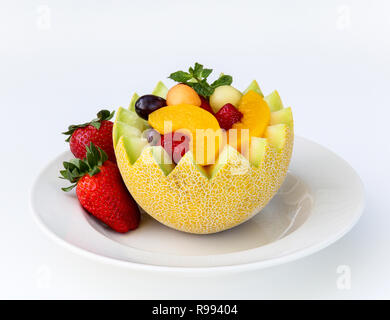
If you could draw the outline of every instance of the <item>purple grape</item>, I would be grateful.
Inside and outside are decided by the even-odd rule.
[[[162,107],[166,106],[166,100],[158,96],[152,95],[146,95],[142,96],[136,101],[135,106],[135,110],[139,117],[144,118],[142,119],[148,120],[148,118],[149,114]]]
[[[147,139],[148,143],[153,146],[161,145],[160,144],[161,136],[155,129],[148,129],[143,132],[143,137]]]

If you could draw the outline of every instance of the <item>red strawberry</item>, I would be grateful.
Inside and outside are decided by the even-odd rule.
[[[173,162],[178,163],[187,151],[189,151],[190,138],[186,135],[182,133],[178,132],[174,132],[173,134],[172,132],[161,136],[161,145],[167,152],[171,157],[173,161]]]
[[[62,178],[67,179],[74,184],[69,187],[61,189],[68,192],[76,186],[76,194],[82,206],[91,214],[114,230],[123,233],[138,227],[140,219],[140,214],[139,209],[136,203],[128,192],[123,182],[118,168],[116,164],[108,160],[105,152],[101,149],[96,147],[91,143],[86,148],[86,159],[82,160],[78,159],[73,159],[68,162],[63,163],[65,169],[60,171]]]
[[[212,109],[210,105],[208,100],[202,96],[200,96],[201,101],[201,105],[200,107],[209,112],[212,114],[214,114]]]
[[[83,159],[85,158],[86,151],[86,147],[91,142],[102,149],[107,153],[109,160],[116,162],[115,154],[114,152],[112,135],[113,123],[109,120],[114,116],[114,112],[111,113],[107,110],[102,110],[97,114],[97,118],[90,122],[78,125],[73,125],[69,126],[68,131],[62,134],[70,135],[67,140],[70,144],[70,149],[76,158]]]
[[[219,123],[220,127],[226,130],[228,130],[232,128],[233,124],[240,121],[243,116],[244,115],[231,104],[229,103],[223,106],[215,115],[215,116]]]

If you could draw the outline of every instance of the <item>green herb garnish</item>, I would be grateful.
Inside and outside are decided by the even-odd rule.
[[[232,81],[232,76],[228,75],[221,74],[218,79],[210,84],[207,81],[208,76],[212,73],[213,70],[204,68],[201,64],[195,62],[195,66],[188,69],[188,72],[182,71],[178,71],[170,74],[169,78],[177,82],[183,83],[191,87],[200,95],[207,98],[214,92],[215,88],[225,85],[231,85]]]

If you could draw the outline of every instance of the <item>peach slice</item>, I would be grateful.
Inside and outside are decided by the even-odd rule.
[[[243,115],[241,121],[234,124],[232,128],[237,130],[237,138],[235,142],[230,136],[230,132],[228,137],[229,144],[245,155],[249,146],[250,137],[263,137],[266,129],[270,122],[271,113],[268,105],[261,95],[250,89],[246,94],[244,94],[238,107],[238,109]],[[244,145],[246,146],[246,150],[241,150]]]

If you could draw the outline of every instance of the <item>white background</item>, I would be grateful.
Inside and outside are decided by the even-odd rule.
[[[390,8],[389,1],[228,1],[70,1],[2,1],[0,5],[0,106],[3,119],[0,126],[1,133],[0,206],[1,221],[0,242],[0,298],[285,298],[390,298],[390,235],[389,176]],[[365,184],[367,203],[363,216],[355,228],[337,243],[314,255],[289,264],[259,271],[212,278],[143,273],[101,264],[67,251],[49,240],[34,223],[29,207],[29,190],[33,180],[42,166],[68,147],[61,133],[69,124],[90,119],[100,107],[116,108],[121,105],[126,106],[133,91],[147,94],[158,80],[163,79],[171,72],[187,67],[195,61],[233,76],[235,87],[242,89],[255,77],[265,93],[278,89],[286,105],[293,106],[296,133],[326,146],[347,160],[358,172]],[[351,290],[339,290],[336,285],[338,265],[349,265],[352,273]]]

